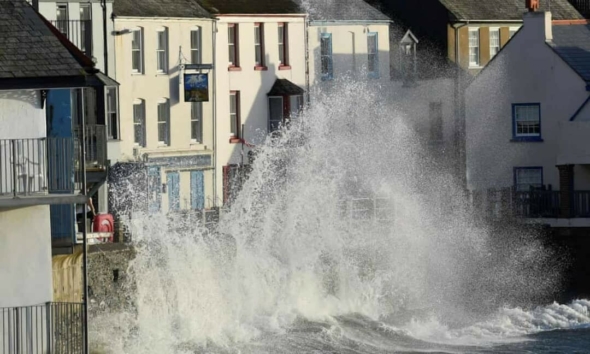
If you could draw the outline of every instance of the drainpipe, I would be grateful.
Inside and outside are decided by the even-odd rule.
[[[458,172],[462,187],[466,187],[465,183],[462,182],[466,179],[465,173],[466,173],[463,149],[464,149],[463,139],[465,139],[464,128],[464,122],[462,102],[461,91],[462,93],[462,86],[461,82],[462,78],[461,72],[460,41],[459,30],[464,27],[469,25],[469,21],[466,21],[458,25],[454,23],[453,27],[455,30],[455,61],[457,68],[457,72],[455,78],[455,113],[456,117],[459,121],[458,127],[457,138],[460,168]]]
[[[103,35],[104,57],[104,72],[108,77],[108,57],[107,36],[107,13],[106,0],[101,0],[101,4],[103,15]]]
[[[88,272],[87,235],[86,224],[88,209],[88,204],[86,170],[86,164],[85,160],[86,154],[86,149],[85,145],[86,141],[86,129],[85,114],[83,109],[80,110],[81,120],[81,144],[80,142],[81,150],[81,160],[82,182],[82,195],[84,195],[83,218],[83,227],[82,231],[83,241],[83,292],[84,296],[83,309],[83,323],[84,327],[83,331],[84,335],[83,346],[83,354],[89,354],[88,305],[89,300],[88,297]],[[81,107],[84,107],[84,89],[81,89],[80,99],[82,104]]]
[[[308,15],[306,15],[304,21],[304,25],[305,47],[305,75],[307,99],[307,104],[311,103],[310,102],[310,94],[309,61],[309,35],[308,30],[309,32],[309,19]]]
[[[212,117],[213,147],[212,159],[213,167],[213,207],[217,206],[217,131],[216,116],[217,112],[216,77],[216,72],[217,70],[214,63],[213,69],[213,94]],[[218,19],[213,19],[212,22],[212,62],[216,63],[216,43],[217,23]]]

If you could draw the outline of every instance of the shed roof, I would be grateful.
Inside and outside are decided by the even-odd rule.
[[[275,96],[296,95],[301,95],[306,91],[297,85],[286,79],[277,79],[274,84],[270,91],[268,92],[267,96]]]
[[[472,20],[470,21],[482,20],[487,21],[492,20],[521,21],[523,13],[527,11],[525,7],[525,0],[488,0],[484,1],[466,0],[438,0],[451,13],[451,20]],[[553,19],[560,20],[583,19],[583,16],[566,0],[546,0],[541,2],[540,11],[551,11]]]
[[[590,82],[590,24],[584,25],[555,25],[552,27],[553,31],[553,39],[549,44],[562,59],[583,79],[587,82]]]

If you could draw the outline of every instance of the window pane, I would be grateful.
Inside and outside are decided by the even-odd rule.
[[[141,41],[141,31],[137,30],[135,30],[134,32],[133,30],[132,48],[133,49],[140,49]]]
[[[145,146],[144,131],[144,110],[143,103],[139,104],[134,104],[134,142],[141,146]]]
[[[158,103],[158,141],[165,144],[169,143],[168,139],[169,135],[169,110],[168,103]]]
[[[195,64],[201,62],[200,57],[200,31],[198,30],[195,30],[191,31],[191,63]]]
[[[193,102],[191,105],[191,138],[193,141],[202,142],[202,102]]]
[[[517,136],[540,136],[540,120],[539,111],[540,107],[537,105],[521,105],[519,106],[515,106],[514,111],[515,116],[516,132]]]
[[[375,34],[371,34],[367,36],[368,54],[368,69],[369,73],[376,73],[378,68],[378,67],[377,58],[378,60],[377,53],[378,52],[377,45],[377,37]]]
[[[302,96],[290,96],[290,118],[297,118],[302,108]]]
[[[542,187],[542,168],[517,168],[515,173],[516,183],[516,187],[517,191],[527,191],[533,188],[538,188]]]
[[[472,66],[479,66],[479,31],[478,29],[476,30],[469,30],[469,64]]]
[[[230,95],[230,127],[231,133],[232,135],[237,137],[239,135],[238,132],[239,127],[238,126],[238,101],[237,94],[233,93],[231,94]]]
[[[278,38],[279,56],[279,60],[281,64],[285,64],[285,55],[284,45],[285,41],[284,36],[284,27],[285,26],[281,25],[278,28]]]
[[[332,44],[331,37],[327,36],[322,36],[321,41],[321,71],[323,78],[327,78],[332,76],[332,68],[333,70],[332,61]]]
[[[494,57],[499,51],[500,49],[500,33],[499,29],[490,29],[490,58]]]
[[[269,97],[269,108],[270,114],[269,121],[270,119],[269,126],[269,131],[271,132],[277,130],[280,126],[283,120],[283,101],[281,97]]]

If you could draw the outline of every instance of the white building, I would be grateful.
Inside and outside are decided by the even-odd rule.
[[[590,108],[588,104],[590,76],[590,28],[585,21],[552,21],[550,12],[530,12],[524,14],[524,25],[499,53],[475,79],[466,92],[466,132],[467,176],[468,188],[473,191],[512,189],[514,205],[520,208],[519,213],[524,216],[547,218],[546,222],[556,226],[581,226],[590,215],[589,203],[590,177]]]
[[[306,72],[305,15],[296,4],[289,0],[262,1],[256,0],[233,2],[212,0],[201,2],[206,9],[213,13],[217,20],[216,52],[215,63],[217,70],[215,81],[216,99],[216,155],[215,159],[217,196],[227,202],[234,187],[239,189],[239,167],[249,163],[248,154],[252,146],[262,143],[268,134],[290,118],[294,118],[303,105],[306,86]]]
[[[343,1],[308,1],[309,20],[308,37],[309,59],[309,73],[312,88],[320,83],[328,83],[335,79],[346,77],[361,79],[365,78],[385,82],[390,81],[390,28],[391,20],[385,15],[362,0],[347,0]]]
[[[112,151],[113,161],[124,162],[135,161],[145,163],[150,181],[148,207],[151,211],[198,210],[215,206],[215,186],[214,157],[215,145],[214,132],[217,116],[225,117],[226,112],[221,115],[215,111],[216,92],[220,92],[220,88],[214,89],[216,72],[212,69],[214,50],[215,21],[198,3],[174,0],[137,2],[128,0],[115,1],[115,33],[116,77],[120,84],[121,139],[117,151]],[[208,79],[208,98],[203,102],[188,102],[185,96],[185,74],[206,74]]]

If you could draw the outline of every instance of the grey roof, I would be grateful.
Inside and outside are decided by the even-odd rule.
[[[204,8],[212,14],[272,14],[304,14],[301,9],[293,0],[195,0]]]
[[[188,17],[193,18],[212,18],[211,14],[207,11],[195,0],[115,0],[113,7],[115,16],[144,17],[175,17],[184,18]]]
[[[556,25],[552,26],[553,32],[553,40],[549,44],[562,59],[585,81],[590,82],[590,24],[584,25]]]
[[[270,91],[269,91],[267,95],[270,96],[296,95],[301,95],[306,91],[300,87],[290,81],[286,79],[277,79],[274,84]]]
[[[299,0],[300,4],[309,14],[311,20],[315,21],[390,21],[390,18],[374,7],[362,0]]]
[[[522,20],[523,13],[527,11],[525,7],[525,0],[487,0],[483,1],[471,0],[438,0],[451,14],[451,20]],[[566,0],[541,0],[540,5],[540,11],[551,11],[553,19],[560,20],[583,19],[583,16]]]
[[[79,62],[50,29],[48,23],[24,0],[0,0],[0,81],[4,78],[29,78],[83,76],[85,71]]]

